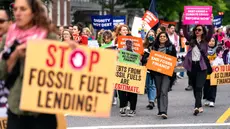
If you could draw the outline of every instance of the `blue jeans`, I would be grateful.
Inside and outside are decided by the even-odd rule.
[[[150,73],[147,73],[146,80],[146,88],[149,102],[154,102],[154,101],[156,97],[156,87],[155,82],[153,78],[154,77],[151,77]]]

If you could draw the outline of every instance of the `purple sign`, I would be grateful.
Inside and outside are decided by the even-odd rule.
[[[185,25],[198,24],[205,25],[209,25],[213,24],[211,22],[212,10],[212,6],[184,6],[184,15],[183,24]]]

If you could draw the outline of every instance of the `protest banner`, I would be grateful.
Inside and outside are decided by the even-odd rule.
[[[168,21],[160,20],[160,26],[162,26],[166,28],[168,28],[168,25],[171,24],[175,25],[176,27],[177,23],[177,22]]]
[[[147,10],[143,17],[142,16],[142,20],[146,22],[149,26],[151,28],[155,26],[159,21],[159,19],[151,12]]]
[[[119,24],[121,25],[122,24],[126,24],[126,16],[113,16],[113,25],[115,26]]]
[[[98,30],[103,29],[113,29],[113,17],[110,15],[99,15],[95,16],[91,16],[92,24],[94,29],[100,29]]]
[[[132,36],[144,38],[147,33],[151,28],[149,25],[145,25],[144,20],[143,22],[142,18],[138,17],[134,17],[132,28],[131,32]]]
[[[213,69],[213,73],[212,71],[210,82],[211,80],[211,85],[221,85],[230,84],[230,65],[224,65],[220,66],[214,66],[212,67]]]
[[[212,12],[212,6],[184,6],[184,15],[183,24],[186,25],[198,24],[205,25],[210,25],[212,24],[211,20]]]
[[[131,40],[133,43],[133,50],[138,53],[142,55],[144,53],[143,42],[141,38],[130,36],[118,36],[118,48],[125,48],[126,46],[126,40]]]
[[[136,64],[139,65],[140,63],[140,55],[137,53],[131,52],[124,50],[120,50],[119,53],[118,57],[118,61],[122,63],[132,64]]]
[[[214,16],[213,23],[214,26],[218,28],[222,26],[223,16],[221,16],[217,15],[219,16]]]
[[[177,58],[166,54],[161,52],[155,51],[152,50],[150,54],[149,59],[146,66],[148,70],[149,69],[169,76],[172,76],[173,72],[177,62]]]
[[[139,66],[132,64],[117,63],[116,74],[115,89],[123,91],[125,91],[140,94],[144,94],[145,85],[146,77],[147,68],[143,66]]]
[[[30,111],[55,114],[67,114],[79,116],[105,117],[109,117],[112,103],[113,89],[112,85],[114,81],[114,74],[116,70],[116,65],[117,55],[116,51],[100,49],[91,49],[85,46],[78,46],[78,48],[74,50],[71,49],[68,44],[50,40],[32,40],[28,42],[26,54],[25,68],[23,80],[22,94],[21,96],[20,109],[26,111]]]

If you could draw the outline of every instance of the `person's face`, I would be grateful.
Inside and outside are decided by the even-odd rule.
[[[163,33],[159,36],[159,40],[161,44],[165,44],[165,42],[169,39],[167,38],[165,33]]]
[[[71,35],[69,31],[64,31],[63,34],[64,41],[68,41],[71,40]]]
[[[7,20],[9,20],[7,15],[5,11],[4,10],[0,10],[0,37],[6,33],[10,24],[11,23]]]
[[[28,0],[17,0],[15,1],[14,10],[15,22],[17,26],[21,28],[25,28],[31,25],[32,21],[33,17],[34,19],[34,13],[33,15],[32,10],[27,1]]]
[[[80,32],[77,26],[74,26],[73,28],[73,32],[74,34],[78,34],[79,36]]]
[[[87,30],[83,29],[82,35],[84,35],[89,36],[87,34]]]
[[[202,26],[197,26],[195,30],[195,35],[198,36],[202,36],[203,32],[203,30]]]
[[[112,38],[107,36],[104,37],[104,41],[107,45],[107,43],[111,42]]]
[[[215,39],[213,38],[212,37],[208,44],[210,47],[214,47],[215,45]]]
[[[148,37],[152,36],[153,37],[155,38],[155,33],[151,31],[150,33],[149,31]]]
[[[64,27],[60,26],[62,27],[59,27],[59,32],[62,34],[64,30]]]
[[[169,33],[171,34],[175,33],[175,26],[171,26],[169,29]]]
[[[223,30],[221,27],[219,30],[218,28],[218,33],[221,34],[222,34]]]
[[[183,33],[183,29],[180,29],[180,35],[183,35],[181,36],[185,35]]]
[[[69,31],[73,32],[71,31],[73,31],[73,27],[70,26],[69,29]]]
[[[126,43],[127,50],[132,50],[132,46],[133,46],[132,42],[126,42]]]
[[[123,26],[121,29],[120,34],[120,35],[125,36],[128,34],[128,28]]]
[[[222,58],[223,56],[223,51],[221,51],[218,53],[218,57]]]

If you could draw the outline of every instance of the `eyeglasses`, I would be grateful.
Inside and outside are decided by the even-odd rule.
[[[203,30],[201,29],[196,29],[195,31],[201,32]]]
[[[4,19],[0,19],[0,24],[2,24],[7,21],[9,20]]]

